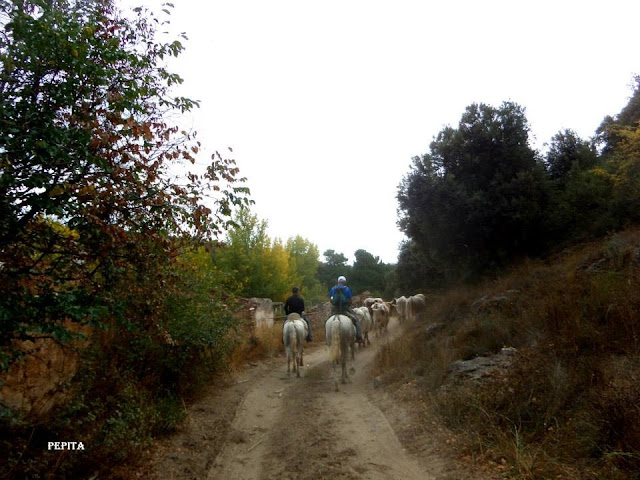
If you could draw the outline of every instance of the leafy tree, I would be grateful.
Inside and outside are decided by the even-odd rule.
[[[596,139],[602,150],[602,167],[615,176],[615,186],[613,194],[612,215],[619,219],[620,223],[639,220],[638,207],[640,203],[640,161],[639,157],[640,103],[640,76],[636,76],[633,92],[627,105],[615,117],[606,117],[597,131]]]
[[[170,180],[169,167],[193,163],[201,145],[191,135],[165,122],[171,112],[186,112],[198,104],[190,99],[171,96],[171,87],[182,80],[159,64],[164,57],[176,56],[184,49],[179,41],[161,42],[156,39],[156,22],[140,9],[132,20],[122,18],[110,0],[0,2],[4,33],[0,38],[0,105],[2,127],[0,135],[0,293],[1,338],[5,346],[16,332],[25,339],[35,330],[63,336],[59,322],[66,317],[78,320],[118,313],[123,320],[123,303],[136,301],[132,290],[150,288],[144,302],[160,306],[162,301],[150,301],[164,290],[155,284],[165,282],[175,238],[196,235],[209,238],[224,229],[233,203],[243,203],[247,189],[233,185],[239,180],[233,161],[215,155],[205,174],[191,174],[186,184]],[[220,191],[215,211],[204,205],[205,196],[208,189]],[[126,298],[115,296],[119,284],[125,284]]]
[[[344,275],[349,279],[351,271],[351,266],[347,265],[347,258],[344,254],[335,252],[333,249],[328,249],[323,254],[325,261],[319,264],[317,278],[327,293],[332,286],[335,285],[339,276]]]
[[[198,102],[172,95],[171,88],[183,80],[162,66],[163,59],[182,53],[182,42],[158,39],[159,19],[139,8],[131,18],[124,18],[111,0],[0,0],[0,211],[0,364],[8,368],[16,341],[45,337],[65,343],[76,331],[64,327],[66,320],[94,325],[92,338],[74,381],[74,397],[66,410],[53,417],[55,437],[65,437],[82,425],[84,440],[92,444],[91,456],[67,457],[68,462],[91,463],[84,472],[61,464],[33,442],[12,457],[22,463],[9,465],[19,477],[21,466],[63,477],[83,478],[144,446],[155,430],[162,415],[152,415],[153,401],[176,392],[173,384],[162,381],[168,369],[187,377],[184,366],[193,356],[181,356],[171,369],[166,364],[173,351],[165,336],[168,330],[199,352],[196,339],[181,328],[171,310],[172,301],[181,302],[195,312],[202,312],[197,299],[187,299],[180,253],[194,241],[213,238],[228,227],[233,207],[250,204],[234,161],[215,153],[206,172],[189,174],[183,182],[171,177],[170,172],[193,164],[201,148],[193,133],[184,132],[168,122],[171,117],[196,107]],[[5,408],[1,417],[2,445],[18,445],[20,422],[7,422]],[[24,425],[23,433],[40,436],[46,425]],[[209,288],[218,281],[201,280]]]
[[[601,155],[570,131],[558,134],[553,139],[547,160],[553,188],[552,199],[548,214],[551,239],[564,244],[599,236],[620,228],[629,222],[638,220],[639,195],[637,131],[640,119],[640,77],[636,77],[636,88],[628,103],[618,115],[606,117],[596,132],[594,144],[600,148]]]
[[[616,177],[601,166],[578,172],[568,180],[563,191],[556,197],[551,205],[550,220],[560,219],[561,236],[557,240],[563,243],[574,243],[578,241],[603,235],[609,231],[619,227],[621,219],[616,217],[612,207]],[[556,239],[556,234],[552,238]]]
[[[546,162],[549,175],[552,180],[562,180],[567,178],[571,171],[575,172],[587,169],[596,165],[597,159],[597,153],[593,147],[587,142],[580,139],[574,131],[568,129],[563,132],[558,132],[552,139],[551,144],[546,156]]]
[[[620,126],[615,129],[615,134],[618,138],[617,146],[611,154],[609,163],[615,173],[614,201],[613,206],[615,216],[620,219],[623,224],[630,221],[635,222],[640,221],[640,119],[635,126]]]
[[[266,273],[266,277],[271,293],[264,295],[278,301],[284,301],[291,291],[292,285],[301,284],[301,279],[297,276],[296,271],[292,267],[289,253],[281,240],[277,238],[272,242],[271,247],[265,252],[265,256],[262,263],[263,267],[262,272]]]
[[[430,145],[431,153],[415,158],[409,174],[402,180],[398,195],[400,214],[399,225],[412,242],[412,248],[418,248],[425,253],[420,256],[425,260],[433,259],[441,278],[451,278],[466,274],[472,274],[503,264],[514,255],[528,254],[539,249],[543,211],[547,198],[544,170],[528,140],[529,127],[522,107],[506,101],[498,108],[482,104],[474,104],[466,108],[457,129],[446,127]]]
[[[325,262],[328,266],[342,268],[347,265],[348,258],[341,253],[338,253],[331,249],[324,251],[323,255],[325,258]]]
[[[378,295],[382,295],[387,291],[387,287],[393,288],[391,285],[387,285],[387,277],[393,269],[393,266],[384,264],[380,261],[379,257],[375,256],[363,249],[357,250],[354,254],[355,260],[353,266],[347,264],[347,257],[341,253],[337,253],[334,249],[329,249],[324,252],[325,261],[321,263],[318,269],[318,278],[325,290],[325,298],[328,290],[337,283],[337,278],[342,275],[346,276],[350,287],[355,295],[367,290]],[[393,294],[389,289],[389,296]]]
[[[423,249],[414,241],[408,240],[401,243],[397,264],[394,271],[394,275],[395,287],[399,293],[405,295],[419,293],[425,290],[442,287],[447,277],[445,276],[446,266],[439,263],[437,259],[429,256],[428,252]]]
[[[290,263],[298,278],[300,278],[300,286],[310,287],[314,286],[317,282],[315,278],[319,262],[319,252],[317,246],[302,237],[298,236],[287,239],[286,248],[289,255]]]
[[[632,89],[632,93],[627,104],[616,117],[616,122],[620,125],[630,127],[636,127],[640,121],[640,75],[636,75],[634,78],[634,84]]]
[[[352,290],[356,293],[365,291],[369,291],[376,296],[381,296],[386,289],[386,275],[392,270],[391,266],[382,263],[379,257],[375,256],[363,249],[359,249],[354,253],[355,261],[352,270],[350,282]]]
[[[306,239],[298,235],[287,240],[286,247],[289,257],[290,266],[299,280],[299,286],[301,291],[308,300],[318,300],[324,297],[324,292],[316,276],[318,272],[319,263],[319,254],[318,247]]]
[[[611,116],[606,116],[596,132],[595,142],[600,147],[602,155],[606,156],[612,153],[622,139],[618,134],[620,127],[628,127],[633,128],[637,126],[640,119],[640,75],[635,77],[635,84],[632,94],[628,103],[615,118]]]
[[[228,242],[215,253],[215,262],[218,268],[233,275],[240,284],[240,294],[245,297],[259,297],[270,298],[274,300],[283,300],[289,292],[292,285],[300,283],[300,279],[289,260],[289,254],[280,240],[272,241],[267,233],[267,222],[259,219],[247,209],[241,209],[235,218],[235,226],[228,233]]]
[[[177,278],[177,288],[167,297],[168,317],[165,328],[173,347],[169,353],[165,353],[161,363],[167,365],[160,378],[164,388],[180,391],[188,389],[198,376],[193,373],[203,369],[214,370],[223,364],[233,345],[228,332],[235,327],[235,320],[232,315],[239,286],[233,276],[216,268],[211,255],[204,247],[197,247],[184,252],[178,257],[175,270]],[[188,376],[182,369],[191,361]]]
[[[599,160],[595,147],[580,138],[571,130],[566,130],[555,135],[552,139],[546,158],[547,169],[551,182],[551,196],[546,216],[548,244],[557,243],[564,244],[602,232],[611,226],[609,213],[613,183],[611,175],[598,166]]]

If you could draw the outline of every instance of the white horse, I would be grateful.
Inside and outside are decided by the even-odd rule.
[[[367,307],[363,306],[354,309],[354,311],[360,320],[360,324],[361,328],[363,341],[362,346],[366,346],[367,344],[371,344],[369,337],[369,332],[373,330],[373,321],[371,316]]]
[[[348,376],[346,368],[347,360],[350,351],[352,361],[356,360],[354,351],[356,330],[351,319],[345,315],[333,315],[327,320],[325,325],[326,333],[326,341],[330,350],[329,359],[332,364],[339,360],[341,365],[341,382],[346,384]]]
[[[293,370],[298,378],[300,375],[300,368],[303,364],[304,340],[307,334],[307,329],[306,322],[296,313],[290,313],[284,324],[283,333],[283,338],[287,359],[287,375],[289,376],[291,372],[291,364],[293,361]]]

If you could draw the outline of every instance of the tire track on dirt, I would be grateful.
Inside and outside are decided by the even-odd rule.
[[[250,390],[239,407],[226,444],[208,474],[208,479],[261,480],[282,479],[381,479],[396,478],[425,480],[433,477],[421,471],[417,463],[405,453],[392,428],[382,412],[367,399],[368,378],[365,367],[372,362],[376,348],[370,348],[357,352],[355,365],[358,370],[351,378],[351,383],[342,385],[339,392],[335,392],[333,380],[340,370],[330,368],[326,348],[320,348],[307,355],[302,378],[286,377],[286,363],[266,373]]]
[[[322,342],[307,345],[301,379],[286,374],[286,358],[281,354],[240,371],[224,385],[214,385],[212,393],[191,407],[187,421],[173,437],[164,441],[156,454],[151,478],[162,480],[285,480],[336,479],[359,480],[395,479],[414,480],[486,478],[476,472],[472,474],[465,468],[460,470],[454,458],[458,455],[446,445],[440,431],[415,416],[413,403],[397,402],[392,394],[374,386],[370,373],[376,353],[382,348],[388,349],[392,338],[404,332],[402,326],[391,323],[388,336],[375,340],[372,346],[356,351],[355,372],[350,374],[350,383],[339,386],[339,391],[334,391],[334,379],[339,377],[340,367],[332,368],[328,361],[328,351]]]
[[[334,373],[326,360],[307,374],[303,382],[285,398],[280,416],[274,426],[266,456],[263,460],[262,480],[291,479],[309,480],[322,478],[333,479],[387,479],[391,478],[416,479],[430,479],[419,468],[415,462],[405,454],[391,427],[382,413],[369,402],[363,388],[366,377],[365,373],[355,375],[351,384],[342,386],[339,392],[334,392],[333,381]]]

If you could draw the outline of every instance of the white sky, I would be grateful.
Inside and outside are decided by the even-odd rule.
[[[171,68],[186,80],[181,94],[201,101],[201,106],[188,121],[209,153],[232,151],[256,203],[252,211],[269,222],[269,236],[285,239],[298,234],[317,244],[321,253],[330,248],[353,259],[353,252],[361,247],[387,263],[395,263],[402,235],[397,228],[397,187],[408,170],[412,157],[428,152],[429,144],[445,125],[457,126],[465,107],[474,102],[498,106],[507,99],[525,107],[537,149],[561,129],[572,128],[584,139],[591,137],[605,116],[617,114],[628,102],[634,73],[640,74],[639,35],[640,0],[575,1],[561,0],[516,1],[474,0],[411,1],[335,0],[312,1],[298,0],[173,0],[172,28],[187,33],[186,50]],[[129,5],[147,5],[158,11],[159,0],[123,0]]]

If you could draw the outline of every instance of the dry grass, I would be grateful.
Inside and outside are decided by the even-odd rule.
[[[545,478],[625,479],[640,478],[640,306],[640,229],[635,228],[598,242],[575,247],[545,261],[525,262],[499,278],[473,288],[458,288],[430,298],[426,320],[404,327],[414,333],[382,348],[378,357],[376,373],[403,380],[418,378],[428,405],[452,431],[457,432],[477,459],[503,466],[505,474],[524,479]],[[452,362],[497,353],[505,345],[519,350],[512,367],[481,381],[452,381],[447,369]]]
[[[272,357],[285,351],[282,342],[282,322],[275,321],[272,325],[264,324],[258,327],[252,328],[243,328],[234,333],[234,340],[235,346],[229,358],[228,367],[231,371],[235,371],[240,367],[257,360]]]
[[[233,341],[235,346],[229,358],[228,367],[229,371],[234,371],[248,363],[261,359],[273,357],[284,353],[284,346],[282,340],[282,335],[283,319],[276,319],[271,326],[264,324],[255,328],[250,325],[246,325],[233,334]],[[311,325],[313,335],[314,343],[324,343],[325,339],[324,323],[326,319],[321,312],[308,314]]]

